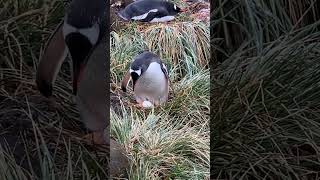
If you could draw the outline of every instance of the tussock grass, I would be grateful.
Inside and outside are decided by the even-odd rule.
[[[175,179],[203,179],[204,177],[208,177],[209,157],[209,140],[207,132],[198,132],[201,128],[205,129],[205,127],[191,127],[188,125],[183,124],[183,120],[179,118],[172,118],[167,114],[155,115],[154,113],[150,113],[145,117],[140,117],[133,112],[124,112],[124,117],[120,117],[111,110],[111,118],[113,133],[117,135],[117,138],[122,140],[132,160],[129,179],[156,179],[168,177]]]
[[[101,152],[98,153],[94,147],[86,146],[78,139],[85,133],[79,118],[78,111],[72,99],[68,61],[63,66],[62,72],[59,74],[54,91],[54,98],[50,99],[44,98],[38,91],[34,82],[35,73],[40,55],[46,40],[60,21],[63,15],[64,6],[63,2],[59,0],[50,1],[31,1],[23,0],[18,2],[13,0],[0,0],[1,7],[5,7],[0,10],[0,127],[1,131],[0,142],[0,169],[1,179],[23,180],[28,179],[94,179],[106,179],[106,158],[108,154]]]
[[[134,55],[144,50],[149,50],[159,55],[167,63],[169,67],[175,67],[175,71],[177,71],[180,78],[186,75],[192,76],[203,68],[208,68],[210,56],[209,42],[210,40],[209,24],[201,22],[174,22],[169,24],[161,24],[149,25],[137,24],[129,25],[124,32],[111,32],[111,45],[112,49],[111,54],[112,61],[111,62],[111,72],[116,72],[120,71],[124,73],[123,68],[128,65]],[[119,61],[124,63],[120,65]],[[111,79],[119,79],[114,77]],[[120,45],[114,45],[122,43]]]
[[[138,23],[132,23],[125,31],[111,32],[111,80],[114,93],[120,101],[116,111],[111,105],[111,136],[124,145],[131,161],[131,165],[129,171],[129,179],[161,179],[165,178],[178,179],[209,179],[209,101],[210,77],[208,68],[209,58],[209,31],[208,24],[200,22],[174,22],[166,24],[156,24],[146,25]],[[149,50],[159,55],[169,67],[169,75],[171,83],[170,97],[168,103],[161,107],[151,110],[141,110],[131,107],[129,102],[134,101],[132,97],[132,91],[130,86],[128,93],[122,93],[120,89],[120,84],[124,74],[128,71],[129,65],[135,56],[144,50]]]
[[[106,153],[97,154],[96,149],[92,147],[86,147],[79,139],[84,133],[82,129],[76,109],[70,103],[66,103],[56,104],[47,100],[35,92],[25,90],[14,94],[9,91],[1,91],[0,116],[0,127],[2,130],[0,140],[1,147],[0,151],[6,160],[1,162],[0,165],[6,173],[1,173],[8,179],[67,179],[82,178],[89,179],[106,177],[105,173],[106,169]]]
[[[11,154],[10,150],[5,150],[8,148],[6,147],[2,147],[1,145],[0,150],[0,159],[2,163],[1,162],[0,170],[2,177],[2,178],[10,180],[11,179],[24,179],[31,178],[24,174],[24,172],[22,168],[17,164],[13,158],[13,154]]]
[[[319,55],[320,50],[319,37],[319,30],[318,11],[308,11],[304,8],[300,9],[291,7],[293,11],[280,11],[290,1],[280,1],[267,3],[266,1],[241,1],[240,5],[234,7],[233,11],[221,18],[221,27],[228,22],[230,26],[225,26],[220,30],[224,31],[223,42],[227,43],[228,37],[232,48],[225,52],[223,56],[218,56],[222,61],[213,71],[212,100],[211,163],[212,178],[241,179],[317,179],[319,175],[319,112],[320,98],[319,90],[320,86]],[[295,1],[304,7],[316,8],[316,6],[309,6],[315,1]],[[238,36],[232,35],[233,30],[240,30],[236,28],[241,27],[243,33]],[[296,21],[294,13],[300,18]],[[308,15],[313,21],[306,20]],[[217,45],[222,49],[226,45]],[[235,16],[236,12],[239,16]]]
[[[214,14],[213,19],[217,20],[216,29],[218,37],[223,37],[224,41],[221,50],[230,55],[234,51],[239,48],[244,41],[251,43],[252,46],[255,46],[257,53],[261,53],[265,43],[276,40],[283,35],[308,25],[312,24],[320,19],[319,4],[316,0],[300,1],[302,0],[292,1],[288,0],[270,1],[259,0],[259,1],[252,0],[240,1],[233,0],[229,1],[220,1],[215,9],[213,13]],[[224,54],[220,58],[221,61],[229,56]]]
[[[148,178],[159,179],[160,177],[202,179],[208,177],[209,165],[209,129],[208,125],[209,111],[209,75],[207,67],[209,56],[208,48],[209,44],[208,24],[200,24],[176,21],[176,25],[163,26],[158,24],[156,29],[151,29],[142,33],[147,28],[138,24],[133,24],[123,31],[112,32],[111,71],[114,98],[121,100],[112,106],[122,114],[112,110],[112,136],[120,142],[124,144],[132,161],[128,176],[133,179],[143,179]],[[78,139],[85,134],[71,93],[70,72],[68,60],[63,65],[54,87],[54,99],[45,99],[38,91],[34,82],[35,73],[45,42],[63,16],[64,2],[59,0],[53,1],[25,1],[0,1],[4,8],[0,12],[0,126],[2,130],[0,140],[0,174],[9,179],[106,179],[106,153],[97,151],[95,147],[85,146]],[[131,109],[124,103],[129,99],[130,93],[126,96],[118,92],[118,86],[121,79],[133,57],[143,50],[148,48],[160,54],[171,67],[170,74],[173,92],[169,103],[161,109],[156,109],[152,112],[143,112],[136,109]],[[150,43],[152,35],[158,36],[162,37],[157,45]],[[180,49],[174,51],[170,49],[172,45]],[[135,134],[139,135],[137,141],[134,140]],[[141,30],[136,32],[136,26]],[[181,110],[183,105],[187,110]],[[175,40],[172,36],[179,36]],[[168,38],[172,39],[168,45]]]

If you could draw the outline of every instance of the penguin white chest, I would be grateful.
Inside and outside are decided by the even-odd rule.
[[[147,100],[156,102],[158,101],[162,102],[167,99],[168,84],[167,80],[163,72],[159,63],[153,62],[151,62],[147,70],[141,76],[138,80],[135,86],[135,93],[137,101],[142,101]]]
[[[165,88],[166,83],[166,79],[164,74],[159,63],[154,62],[152,63],[151,63],[146,71],[139,79],[139,83],[146,89],[150,90],[154,90],[156,89],[161,90]]]

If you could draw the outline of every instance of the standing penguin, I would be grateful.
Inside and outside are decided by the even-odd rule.
[[[178,13],[185,11],[171,2],[162,0],[138,0],[134,2],[125,7],[125,9],[121,10],[118,14],[118,16],[127,21],[132,21],[151,22],[163,22],[172,21]]]
[[[78,93],[84,73],[94,76],[92,73],[96,73],[94,78],[90,79],[94,81],[84,81],[93,85],[105,81],[107,65],[106,66],[107,56],[100,53],[103,57],[91,59],[90,56],[96,54],[105,48],[101,42],[105,37],[107,30],[107,20],[106,20],[108,13],[106,0],[94,0],[94,2],[85,0],[73,0],[70,5],[63,20],[50,38],[40,62],[37,71],[36,82],[40,91],[44,96],[48,97],[52,95],[52,87],[62,64],[69,52],[72,60],[73,80],[73,92],[76,96],[77,103],[81,110],[82,118],[89,129],[93,130],[94,139],[95,143],[102,144],[107,141],[105,140],[103,131],[107,125],[107,116],[105,108],[107,103],[106,98],[96,97],[99,96],[106,96],[106,86],[94,89],[89,93],[85,94]],[[90,63],[90,66],[99,68],[91,72],[87,70],[85,71],[88,61],[95,61]],[[86,86],[83,82],[82,89]],[[99,44],[101,48],[96,48]],[[89,119],[88,116],[94,116]],[[92,91],[97,91],[96,93]]]
[[[82,119],[87,128],[93,132],[83,137],[95,144],[114,145],[110,150],[110,155],[111,159],[110,163],[110,174],[114,175],[123,170],[128,166],[128,162],[127,158],[124,154],[124,148],[115,141],[110,140],[108,135],[103,132],[109,127],[107,101],[108,84],[106,79],[107,75],[107,53],[106,44],[109,43],[107,39],[106,33],[109,27],[107,17],[109,12],[108,5],[106,0],[95,0],[91,1],[85,0],[74,0],[72,1],[63,21],[59,25],[50,38],[42,56],[37,71],[36,78],[36,82],[39,90],[44,96],[48,97],[52,95],[52,87],[56,78],[62,63],[69,53],[71,57],[73,66],[73,92],[76,97],[77,105]]]
[[[138,106],[148,108],[159,105],[164,103],[168,100],[169,86],[169,81],[168,72],[166,66],[162,61],[156,54],[146,51],[135,57],[133,62],[131,63],[129,71],[126,74],[122,82],[121,88],[125,93],[130,79],[132,79],[133,89],[135,98],[138,104]]]

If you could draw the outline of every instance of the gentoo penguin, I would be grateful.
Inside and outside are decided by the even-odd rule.
[[[129,80],[132,79],[132,83],[133,87],[134,95],[139,107],[150,108],[162,104],[166,102],[168,98],[169,88],[169,81],[168,72],[166,66],[159,57],[155,54],[148,51],[146,51],[136,56],[130,66],[129,70],[126,74],[122,82],[121,87],[124,92],[126,92],[126,89],[129,83]]]
[[[108,13],[106,0],[96,0],[92,1],[82,0],[73,0],[70,5],[63,20],[50,38],[38,67],[36,82],[40,91],[44,96],[48,97],[52,95],[52,87],[59,71],[61,65],[69,52],[73,66],[73,93],[77,96],[76,100],[85,123],[88,128],[94,131],[95,142],[100,144],[107,140],[103,136],[103,131],[107,125],[107,116],[106,111],[107,103],[106,98],[101,98],[101,96],[106,96],[106,87],[96,85],[105,81],[107,65],[106,67],[107,56],[100,52],[99,49],[106,50],[105,44],[100,42],[104,39],[107,31],[107,17]],[[83,90],[79,87],[83,77],[84,69],[90,69],[85,72],[87,73],[82,86]],[[89,92],[83,93],[87,86],[93,86],[97,89],[91,88]],[[92,71],[90,67],[85,68],[89,60],[91,68],[99,68]],[[98,58],[90,55],[103,55]],[[81,92],[77,93],[80,88]],[[100,48],[96,48],[98,44]]]
[[[94,144],[111,145],[115,147],[110,148],[110,175],[115,174],[114,168],[122,170],[128,166],[127,158],[124,154],[124,149],[116,141],[110,140],[108,131],[105,135],[104,130],[109,128],[108,114],[109,110],[107,104],[108,83],[106,77],[108,59],[107,48],[106,44],[109,43],[107,39],[108,23],[108,7],[107,0],[95,0],[91,1],[85,0],[73,0],[63,20],[56,29],[49,40],[40,61],[37,71],[36,78],[36,82],[39,90],[44,96],[48,97],[52,95],[52,87],[62,63],[69,53],[73,64],[73,92],[76,96],[77,105],[82,119],[87,128],[93,132],[84,137],[87,140],[92,140]]]
[[[184,10],[180,8],[176,5],[171,2],[163,0],[139,0],[133,2],[124,8],[123,10],[119,11],[118,16],[127,21],[131,21],[152,22],[165,22],[173,20],[177,14],[184,11]]]

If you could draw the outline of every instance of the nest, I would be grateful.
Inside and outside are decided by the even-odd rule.
[[[175,22],[190,22],[195,21],[193,22],[201,21],[208,22],[210,18],[210,3],[200,1],[202,2],[194,2],[189,5],[186,5],[187,11],[181,14],[180,16],[178,15]],[[128,23],[123,21],[117,14],[120,10],[124,8],[129,4],[133,2],[133,0],[114,0],[112,1],[111,2],[110,14],[111,26],[111,31],[119,31],[126,28]],[[150,23],[141,23],[137,23],[142,25],[140,26],[150,26]]]

